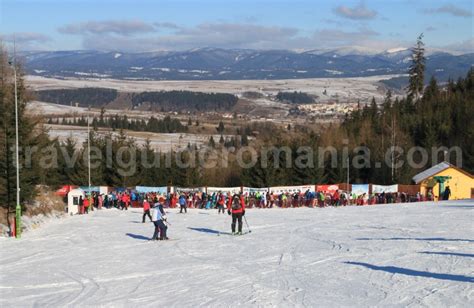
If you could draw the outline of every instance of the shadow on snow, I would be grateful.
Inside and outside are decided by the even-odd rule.
[[[386,241],[391,240],[410,241],[437,241],[456,242],[474,242],[474,240],[470,239],[458,239],[438,238],[410,238],[394,237],[392,238],[357,238],[357,240],[375,240]]]
[[[231,234],[228,232],[221,232],[213,229],[205,228],[198,228],[188,227],[188,229],[199,232],[213,234]]]
[[[130,233],[126,233],[126,235],[134,239],[143,240],[148,240],[151,239],[142,235],[139,235]]]
[[[458,256],[463,257],[467,257],[474,258],[474,254],[461,253],[451,252],[435,252],[423,251],[418,253],[425,254],[441,255]]]
[[[390,266],[378,266],[366,263],[358,262],[353,262],[347,261],[346,264],[361,266],[365,267],[372,270],[378,271],[382,271],[387,272],[393,274],[397,274],[418,277],[432,278],[434,279],[454,281],[461,282],[465,282],[474,283],[474,277],[472,277],[461,275],[434,273],[423,271],[419,271],[405,268]]]

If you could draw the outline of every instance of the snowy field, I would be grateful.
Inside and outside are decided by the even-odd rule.
[[[184,90],[202,92],[229,93],[239,95],[244,92],[251,91],[274,95],[281,91],[300,91],[319,96],[318,101],[322,102],[339,100],[340,101],[349,100],[367,102],[373,97],[379,100],[383,99],[386,93],[385,89],[381,86],[380,81],[405,75],[386,75],[366,77],[340,78],[318,78],[271,80],[213,80],[191,81],[147,81],[143,80],[137,81],[110,79],[82,78],[69,78],[59,79],[28,75],[26,79],[29,86],[32,90],[73,89],[87,87],[94,87],[115,89],[123,92]],[[322,93],[326,90],[326,95]]]
[[[202,306],[222,307],[233,306],[326,307],[339,306],[417,306],[436,307],[445,306],[472,307],[474,300],[474,201],[449,202],[339,208],[248,210],[247,216],[252,232],[243,236],[235,237],[218,232],[229,232],[230,218],[226,215],[219,216],[215,211],[192,210],[186,215],[171,210],[169,214],[171,240],[166,242],[149,242],[148,238],[152,235],[152,224],[141,224],[141,211],[134,209],[124,212],[113,210],[95,211],[92,215],[70,217],[54,221],[41,228],[25,234],[21,240],[1,238],[0,277],[0,307],[47,306],[115,306],[191,307]]]
[[[176,151],[187,149],[188,144],[199,146],[208,145],[211,135],[203,134],[177,133],[159,133],[130,131],[126,131],[126,136],[133,139],[138,146],[144,146],[149,139],[150,143],[150,147],[158,151],[168,152],[172,150]],[[87,127],[80,126],[58,125],[51,125],[47,124],[44,126],[48,128],[48,133],[51,138],[58,138],[59,141],[64,142],[69,138],[73,138],[78,148],[82,146],[87,140]],[[104,128],[99,128],[96,133],[102,137],[108,136],[110,134],[115,137],[119,136],[119,132]],[[214,140],[219,141],[221,135],[217,134],[213,135]],[[225,135],[224,133],[223,138],[230,138],[234,135]],[[254,138],[249,138],[250,140]]]

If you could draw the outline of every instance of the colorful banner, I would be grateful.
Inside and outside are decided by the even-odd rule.
[[[98,192],[99,194],[100,190],[100,187],[98,186],[91,186],[90,188],[90,192]],[[89,187],[87,186],[81,186],[80,189],[82,189],[85,193],[89,193]]]
[[[65,185],[56,191],[56,194],[62,197],[64,197],[73,189],[77,187],[78,186],[67,185]]]
[[[269,190],[269,188],[259,188],[243,187],[243,193],[246,194],[254,194],[258,192],[261,193],[266,194]]]
[[[186,187],[174,187],[174,191],[179,194],[182,193],[188,193],[203,192],[205,191],[205,187],[188,188]]]
[[[365,194],[369,195],[369,184],[352,184],[352,193],[357,195],[358,196]]]
[[[315,185],[303,185],[299,186],[287,186],[271,187],[269,188],[271,193],[276,194],[280,194],[288,192],[289,193],[294,193],[299,192],[303,193],[307,191],[308,190],[312,192],[316,191],[315,190]]]
[[[372,184],[372,193],[394,193],[398,192],[398,184],[392,185],[376,185]]]
[[[99,193],[104,195],[108,194],[109,190],[109,187],[107,186],[100,186],[99,189],[100,192]]]
[[[337,184],[334,184],[330,185],[317,185],[317,190],[318,192],[322,192],[326,194],[328,193],[332,195],[338,190],[339,190],[339,186]]]
[[[241,187],[207,187],[207,194],[213,194],[214,192],[218,193],[219,192],[226,193],[237,194],[241,193]]]
[[[136,192],[141,193],[154,193],[163,194],[167,194],[168,190],[167,186],[157,187],[150,187],[140,186],[136,186],[135,188]]]

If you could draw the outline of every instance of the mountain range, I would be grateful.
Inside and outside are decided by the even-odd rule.
[[[87,78],[106,78],[140,80],[231,80],[254,79],[286,79],[360,77],[380,75],[405,74],[410,63],[411,51],[405,48],[398,48],[379,53],[372,53],[357,49],[314,50],[299,52],[284,50],[256,50],[201,48],[185,51],[171,51],[136,53],[112,52],[83,50],[75,51],[35,51],[23,52],[21,55],[28,74],[49,77],[64,78],[68,77]],[[434,75],[439,81],[445,81],[449,78],[455,79],[466,74],[474,62],[474,53],[460,55],[456,55],[445,52],[433,52],[427,56],[427,76]]]

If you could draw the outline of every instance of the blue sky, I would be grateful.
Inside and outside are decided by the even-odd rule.
[[[354,1],[338,0],[333,1],[283,0],[195,0],[154,1],[148,0],[95,0],[0,0],[0,31],[3,41],[11,42],[14,37],[20,49],[55,50],[90,49],[128,51],[179,50],[204,47],[275,49],[323,49],[347,46],[354,46],[374,50],[411,46],[419,33],[424,32],[427,46],[461,52],[473,51],[473,1],[377,0]]]

